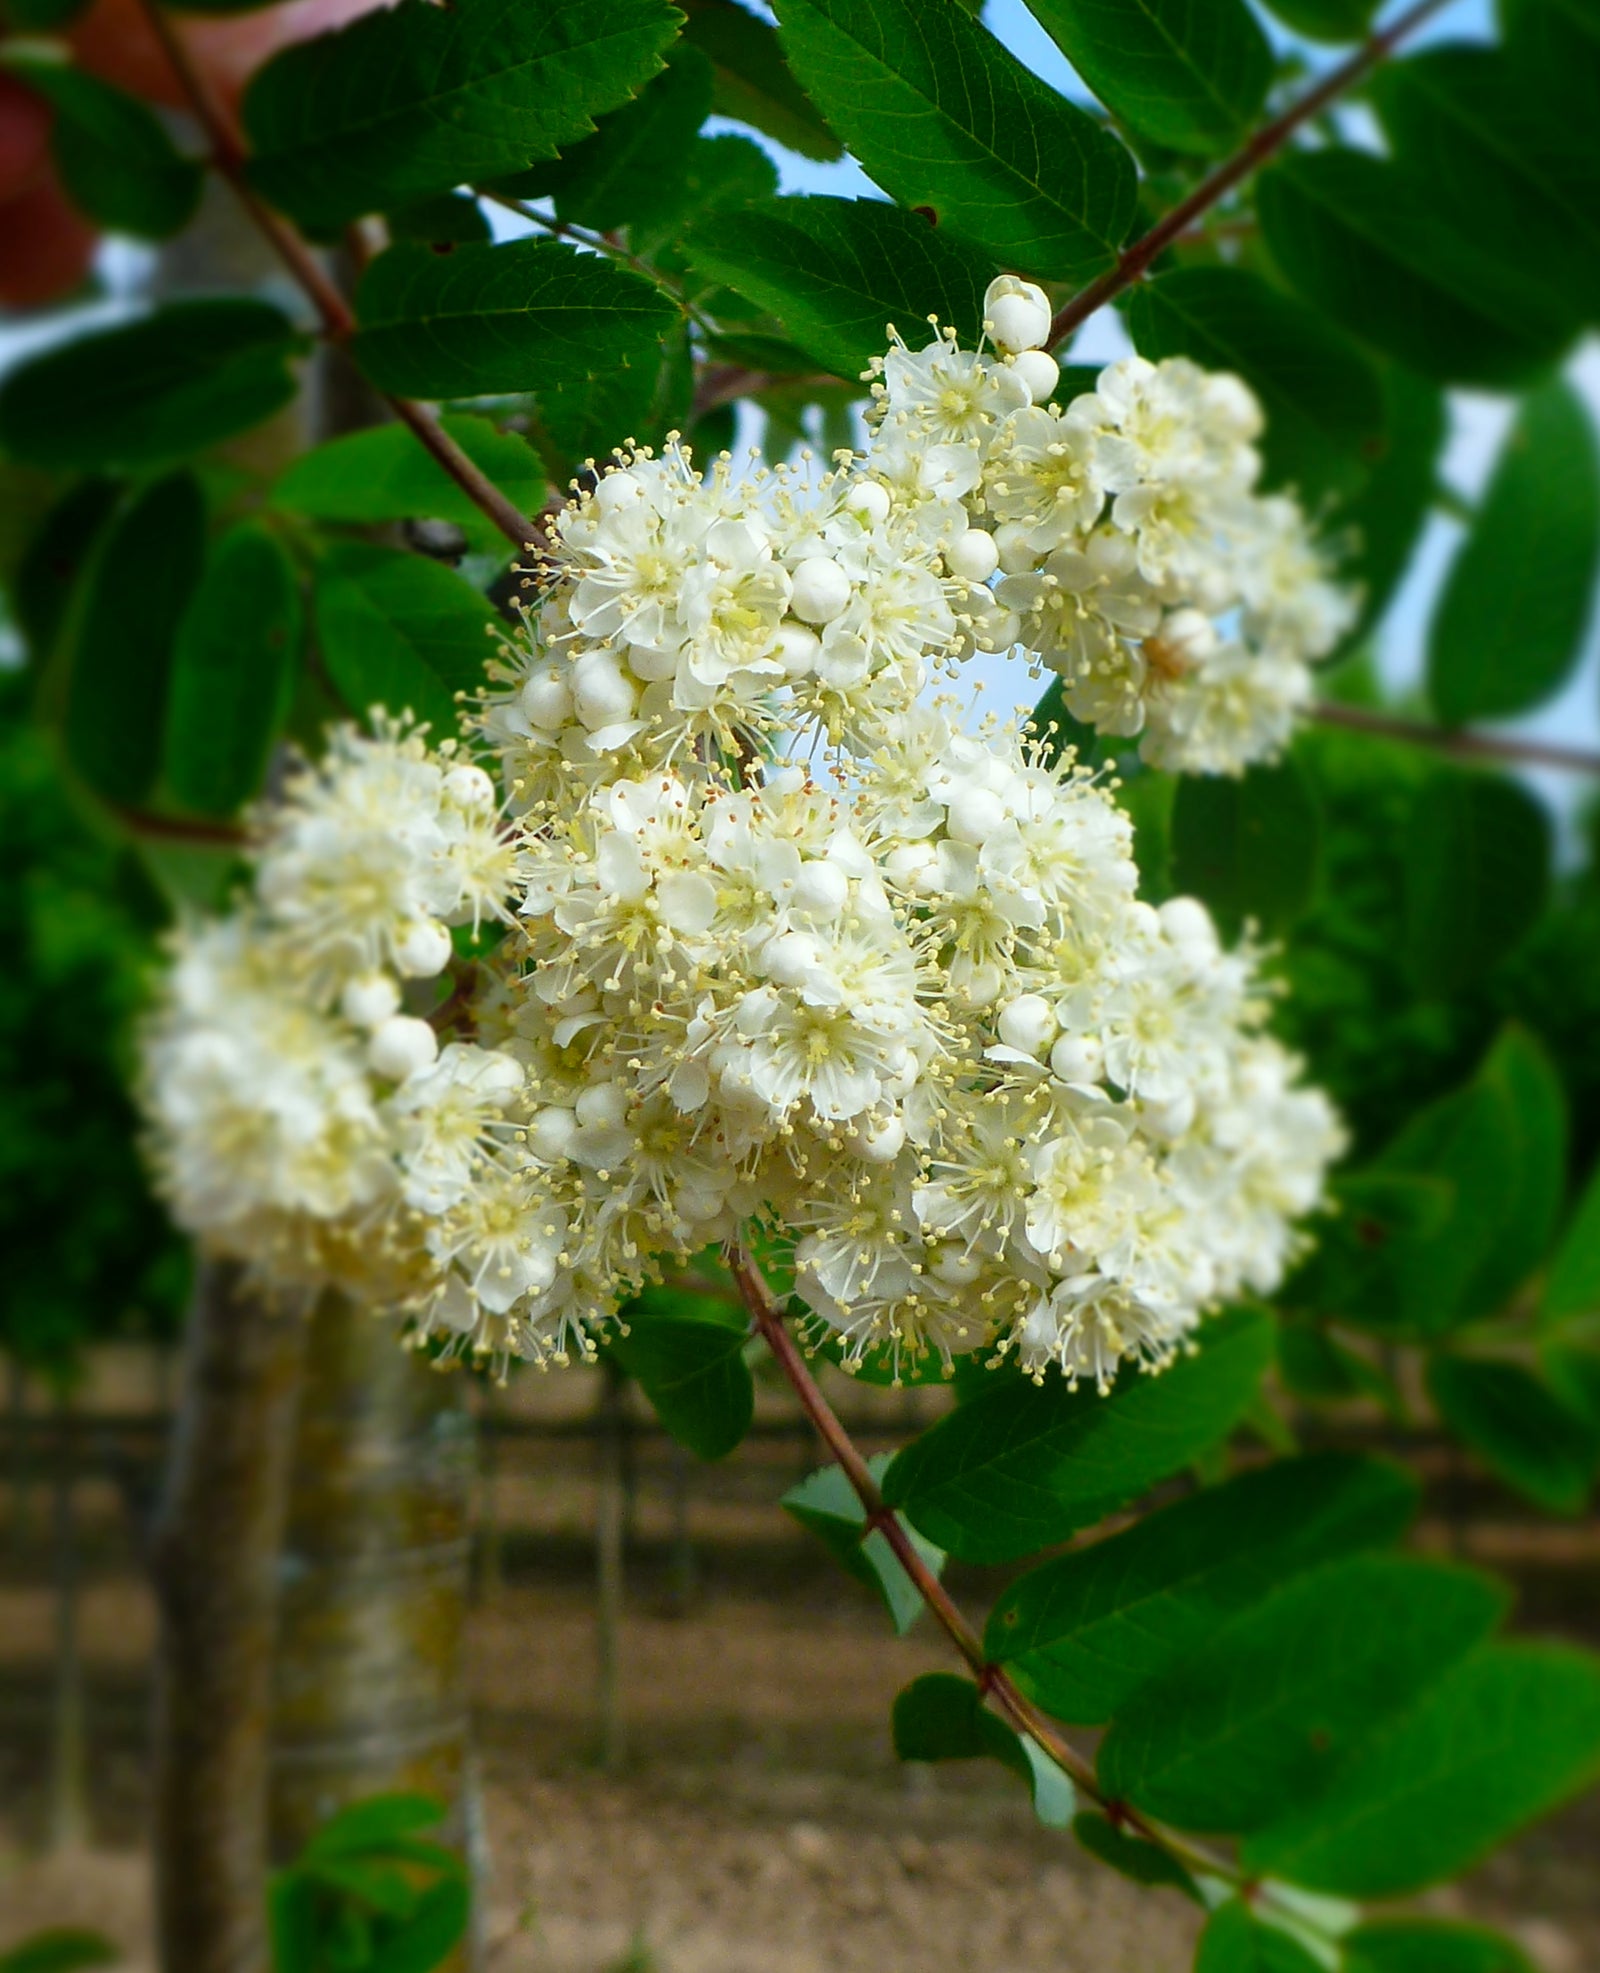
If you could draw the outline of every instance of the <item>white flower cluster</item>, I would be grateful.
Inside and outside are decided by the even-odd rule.
[[[920,696],[936,664],[1029,631],[1079,707],[1097,706],[1162,757],[1197,748],[1212,762],[1278,737],[1282,688],[1200,681],[1299,666],[1340,614],[1287,507],[1251,495],[1253,407],[1239,386],[1181,365],[1118,364],[1064,414],[1048,406],[1038,290],[1000,282],[988,304],[998,356],[896,349],[886,363],[871,446],[809,491],[791,474],[699,475],[684,452],[627,456],[559,515],[517,648],[504,653],[478,721],[502,780],[399,726],[344,733],[264,821],[253,895],[230,920],[187,931],[147,1047],[148,1108],[167,1189],[186,1225],[281,1277],[340,1280],[484,1351],[556,1359],[586,1348],[640,1285],[716,1242],[790,1240],[798,1292],[854,1360],[996,1348],[1104,1385],[1124,1357],[1162,1364],[1212,1305],[1279,1281],[1341,1137],[1332,1109],[1267,1034],[1252,951],[1224,952],[1200,903],[1141,904],[1128,823],[1104,785],[1025,730],[962,731],[953,702]],[[452,962],[448,926],[507,924],[488,956]],[[1215,626],[1230,611],[1252,653]]]

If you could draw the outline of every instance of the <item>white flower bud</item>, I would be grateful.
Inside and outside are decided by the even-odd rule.
[[[992,535],[979,528],[971,528],[955,539],[945,551],[945,560],[952,576],[973,584],[983,584],[996,570],[999,560],[998,550]]]
[[[1158,907],[1158,915],[1167,938],[1193,963],[1202,963],[1217,957],[1220,947],[1214,922],[1204,904],[1192,897],[1181,896],[1170,899]]]
[[[342,1016],[354,1025],[370,1029],[378,1026],[398,1011],[400,1004],[399,986],[390,975],[385,973],[371,973],[353,978],[346,983],[339,998]]]
[[[1027,388],[1034,404],[1043,404],[1050,399],[1059,382],[1060,368],[1056,361],[1044,349],[1032,348],[1020,351],[1013,357],[1011,367]]]
[[[845,507],[868,524],[878,524],[887,519],[891,509],[891,499],[887,488],[877,481],[864,479],[856,482],[845,496]]]
[[[1057,1022],[1049,1002],[1038,994],[1023,994],[1009,1002],[999,1013],[997,1028],[1000,1040],[1007,1046],[1036,1057],[1041,1056],[1057,1033]]]
[[[453,949],[448,929],[436,920],[419,920],[408,926],[395,942],[394,957],[399,971],[408,977],[429,978],[436,976],[448,963]]]
[[[796,679],[810,675],[815,668],[817,658],[821,650],[821,641],[816,632],[805,625],[786,621],[780,626],[774,655],[782,666],[786,677]]]
[[[825,860],[811,860],[804,864],[794,886],[793,901],[796,907],[824,919],[835,919],[843,909],[849,898],[849,877],[837,863]]]
[[[438,1054],[437,1037],[429,1024],[420,1018],[397,1014],[383,1021],[374,1032],[368,1047],[368,1058],[373,1071],[388,1080],[402,1082],[432,1065]]]
[[[591,731],[629,719],[634,713],[636,701],[635,687],[625,675],[615,656],[608,650],[595,650],[585,653],[576,660],[572,674],[573,703],[580,722]]]
[[[769,942],[763,956],[763,969],[769,977],[780,985],[795,987],[802,985],[814,971],[818,962],[818,949],[815,939],[805,932],[787,932]]]
[[[792,572],[791,608],[794,615],[811,624],[826,624],[840,615],[850,602],[851,586],[849,577],[838,563],[826,556],[810,556],[802,560]]]
[[[922,879],[935,871],[937,864],[937,853],[934,846],[924,841],[914,841],[900,844],[890,851],[884,862],[885,873],[890,882],[911,889],[918,889]]]
[[[553,1104],[537,1111],[528,1126],[527,1139],[529,1147],[536,1157],[552,1163],[564,1158],[579,1126],[574,1109]]]
[[[999,796],[987,789],[970,787],[961,790],[950,803],[948,814],[948,832],[956,841],[977,845],[986,841],[1006,820],[1006,808]]]
[[[1040,558],[1030,542],[1031,528],[1022,522],[1006,521],[996,528],[993,537],[997,551],[1000,568],[1007,574],[1021,573],[1032,569]]]
[[[1050,1063],[1053,1074],[1064,1082],[1074,1084],[1094,1084],[1099,1082],[1103,1073],[1103,1052],[1099,1040],[1091,1035],[1062,1035],[1051,1048]]]
[[[629,645],[627,655],[628,667],[636,677],[645,682],[659,682],[675,677],[678,663],[678,655],[674,651],[643,645]]]
[[[998,963],[985,962],[972,968],[965,978],[960,995],[967,1005],[975,1008],[993,1005],[1004,985],[1004,975]]]
[[[887,1122],[869,1131],[857,1133],[853,1139],[853,1147],[859,1156],[871,1163],[888,1165],[894,1162],[904,1145],[906,1138],[905,1124],[897,1117],[890,1117]]]
[[[1196,1099],[1192,1090],[1185,1090],[1164,1102],[1149,1102],[1144,1105],[1142,1116],[1145,1126],[1160,1136],[1170,1140],[1183,1136],[1192,1126],[1196,1111]]]
[[[567,679],[554,668],[533,672],[523,686],[520,697],[522,711],[532,726],[542,732],[556,732],[572,719],[573,704],[572,693]]]
[[[981,1271],[981,1264],[974,1256],[952,1243],[932,1250],[927,1269],[933,1277],[949,1287],[965,1287],[976,1281]]]
[[[1038,286],[1014,276],[1000,276],[990,283],[985,295],[983,313],[985,325],[996,347],[1005,352],[1018,352],[1039,348],[1048,339],[1052,317],[1049,300]]]
[[[493,782],[484,770],[472,763],[459,763],[446,773],[443,785],[448,796],[461,807],[474,808],[494,806],[495,791]]]
[[[627,1110],[627,1095],[622,1083],[614,1081],[604,1081],[587,1085],[576,1099],[575,1108],[578,1123],[588,1129],[618,1127],[625,1121]]]

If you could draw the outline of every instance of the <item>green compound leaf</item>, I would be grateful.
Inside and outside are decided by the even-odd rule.
[[[1444,1421],[1505,1482],[1550,1513],[1579,1514],[1587,1504],[1600,1455],[1600,1433],[1527,1368],[1514,1362],[1438,1355],[1427,1366],[1427,1388]]]
[[[304,346],[284,314],[265,303],[241,297],[169,303],[132,323],[78,337],[12,369],[0,386],[0,446],[18,461],[62,469],[135,470],[171,463],[258,424],[290,400],[296,385],[288,363]]]
[[[924,1599],[880,1528],[865,1535],[866,1512],[842,1469],[835,1464],[814,1473],[782,1497],[781,1505],[797,1523],[818,1537],[849,1572],[879,1591],[899,1635],[907,1633],[924,1610]],[[918,1534],[901,1515],[900,1522],[918,1554],[936,1577],[941,1575],[946,1558],[944,1551]],[[875,1478],[881,1479],[893,1455],[880,1453],[867,1462]]]
[[[1255,767],[1239,777],[1183,777],[1177,788],[1171,823],[1171,871],[1174,888],[1205,900],[1226,936],[1235,936],[1247,919],[1270,931],[1280,930],[1294,920],[1313,898],[1320,870],[1321,814],[1312,785],[1298,761],[1291,755],[1276,765]]]
[[[682,39],[710,57],[714,70],[713,106],[716,113],[748,124],[784,146],[816,161],[830,161],[842,155],[842,148],[788,69],[776,31],[734,0],[681,0],[686,20]]]
[[[466,243],[487,243],[493,236],[486,214],[475,198],[465,194],[449,192],[429,195],[399,207],[384,215],[391,239],[417,241],[437,248]]]
[[[1479,1926],[1424,1919],[1401,1919],[1363,1924],[1344,1937],[1344,1973],[1536,1973],[1532,1963],[1514,1942]]]
[[[372,263],[358,289],[352,355],[373,383],[395,394],[436,399],[535,390],[594,379],[618,367],[649,366],[654,376],[661,338],[677,321],[677,309],[654,285],[596,255],[581,255],[555,241],[523,240],[500,246],[464,245],[445,257],[412,243],[393,246]]]
[[[1190,1873],[1167,1851],[1112,1824],[1105,1816],[1085,1811],[1075,1816],[1072,1826],[1074,1836],[1085,1850],[1129,1880],[1151,1888],[1164,1886],[1177,1889],[1199,1904],[1204,1900]]]
[[[234,528],[215,547],[177,634],[167,712],[164,756],[166,789],[181,806],[205,815],[228,816],[260,791],[272,749],[288,710],[302,633],[302,610],[297,577],[283,546],[264,528],[248,521]]]
[[[549,163],[496,186],[521,196],[553,196],[558,216],[604,232],[628,224],[646,228],[673,218],[685,201],[694,142],[712,104],[712,69],[708,58],[697,49],[680,47],[660,74],[634,100],[601,119],[594,134]]]
[[[201,164],[180,154],[159,118],[145,103],[63,60],[11,49],[0,61],[0,72],[9,71],[49,103],[55,114],[51,135],[52,152],[61,184],[74,204],[101,228],[147,238],[165,238],[185,227],[198,207],[204,176]]]
[[[620,106],[658,71],[679,19],[666,0],[549,0],[535,8],[516,0],[458,0],[450,7],[403,0],[333,32],[285,49],[258,71],[244,98],[243,117],[253,153],[249,168],[257,188],[304,226],[329,232],[359,215],[524,169],[592,132],[594,115]]]
[[[1316,1800],[1296,1804],[1243,1845],[1245,1867],[1281,1875],[1311,1889],[1362,1899],[1407,1895],[1464,1870],[1509,1836],[1582,1788],[1600,1769],[1600,1664],[1590,1654],[1551,1645],[1496,1642],[1473,1652],[1388,1728],[1364,1746]]]
[[[607,1347],[624,1370],[635,1377],[668,1433],[700,1458],[711,1462],[726,1457],[743,1441],[753,1418],[754,1383],[743,1353],[748,1336],[745,1320],[714,1299],[679,1290],[654,1286],[635,1298],[627,1310],[628,1333],[613,1336]]]
[[[338,1811],[316,1830],[301,1852],[300,1862],[386,1854],[415,1836],[418,1831],[441,1823],[448,1813],[445,1805],[433,1796],[398,1791],[364,1798]]]
[[[71,656],[65,719],[66,748],[72,764],[97,793],[114,804],[138,805],[152,793],[160,771],[169,679],[178,628],[200,575],[204,553],[205,506],[195,475],[181,471],[138,490],[116,514],[99,541],[74,602],[66,633]]]
[[[1131,1801],[1147,1813],[1183,1827],[1229,1834],[1260,1828],[1281,1812],[1284,1802],[1310,1799],[1386,1719],[1436,1682],[1444,1669],[1483,1639],[1505,1612],[1506,1594],[1488,1579],[1457,1567],[1395,1556],[1357,1556],[1311,1571],[1231,1622],[1140,1690],[1117,1714],[1097,1757],[1101,1784],[1114,1799]]]
[[[1258,1921],[1245,1904],[1236,1898],[1218,1908],[1209,1921],[1199,1944],[1194,1973],[1323,1973],[1317,1962],[1302,1946],[1284,1932]]]
[[[871,358],[884,352],[891,322],[915,348],[925,336],[927,317],[935,315],[970,344],[981,330],[983,294],[996,266],[985,251],[928,224],[919,215],[876,201],[793,196],[706,217],[690,231],[686,245],[693,265],[779,319],[793,342],[832,374],[857,381]]]
[[[1600,314],[1600,174],[1591,149],[1573,144],[1573,132],[1551,111],[1548,97],[1520,86],[1519,66],[1501,49],[1478,43],[1434,47],[1401,62],[1382,65],[1371,79],[1370,95],[1394,154],[1416,177],[1426,181],[1443,219],[1514,270],[1529,293],[1538,297],[1539,312],[1594,321]]]
[[[1600,1165],[1596,1165],[1567,1227],[1549,1272],[1540,1309],[1541,1333],[1555,1335],[1585,1318],[1600,1314]]]
[[[779,29],[792,67],[831,125],[873,178],[903,205],[930,209],[937,221],[980,241],[1018,269],[1058,280],[1082,281],[1111,263],[1133,220],[1136,188],[1132,159],[1115,137],[1040,81],[953,0],[778,0]]]
[[[1363,487],[1339,507],[1336,544],[1347,548],[1340,573],[1362,588],[1361,612],[1346,641],[1346,650],[1358,646],[1382,617],[1407,567],[1432,509],[1438,482],[1438,464],[1447,433],[1444,395],[1438,386],[1390,363],[1382,370],[1384,438]]]
[[[1442,998],[1483,977],[1517,946],[1538,919],[1549,891],[1552,842],[1550,822],[1543,806],[1515,782],[1483,774],[1452,772],[1433,779],[1416,802],[1405,867],[1404,959],[1422,993]]]
[[[1241,0],[1062,0],[1029,0],[1030,9],[1096,96],[1136,135],[1171,149],[1205,156],[1236,145],[1262,107],[1272,74],[1273,56],[1264,33]]]
[[[1106,1722],[1149,1680],[1204,1643],[1219,1625],[1268,1596],[1289,1578],[1343,1554],[1396,1540],[1415,1511],[1419,1489],[1399,1467],[1332,1451],[1274,1464],[1164,1508],[1116,1535],[1042,1565],[1011,1586],[996,1605],[985,1628],[984,1653],[1007,1668],[1020,1687],[1059,1718],[1084,1724]]]
[[[919,1531],[965,1561],[1000,1562],[1027,1555],[1097,1521],[1198,1457],[1225,1435],[1247,1409],[1273,1350],[1273,1324],[1259,1311],[1235,1308],[1204,1325],[1197,1350],[1157,1376],[1141,1375],[1125,1364],[1114,1388],[1103,1397],[1087,1384],[1073,1391],[1059,1377],[1008,1382],[975,1397],[899,1453],[884,1476],[888,1504],[902,1508]]]
[[[122,1953],[112,1942],[100,1934],[77,1928],[53,1928],[33,1935],[0,1955],[0,1973],[80,1973],[80,1969],[114,1966],[121,1961]]]
[[[1571,321],[1544,317],[1530,301],[1515,272],[1439,219],[1428,186],[1388,160],[1350,149],[1331,147],[1285,159],[1262,174],[1257,187],[1257,204],[1266,245],[1283,273],[1311,305],[1412,369],[1440,381],[1504,386],[1522,383],[1549,365],[1572,337]]]
[[[471,692],[484,682],[484,665],[494,646],[487,633],[499,626],[493,610],[478,591],[442,563],[363,542],[335,543],[318,566],[313,596],[314,625],[323,665],[349,711],[362,719],[373,705],[397,714],[408,709],[431,727],[436,739],[455,733],[458,721],[456,692]]]
[[[502,539],[497,528],[426,450],[409,428],[397,422],[333,439],[296,459],[272,487],[272,506],[326,522],[366,524],[413,519],[445,520],[461,526],[471,546],[481,552],[498,550]],[[441,420],[445,430],[522,512],[533,515],[544,504],[547,488],[538,457],[524,439],[479,417],[452,413]]]
[[[1559,379],[1526,397],[1434,611],[1428,646],[1428,685],[1439,716],[1450,724],[1523,712],[1553,696],[1580,661],[1600,557],[1600,464],[1593,425],[1580,398]]]
[[[1379,372],[1362,350],[1309,307],[1246,269],[1219,267],[1180,268],[1134,290],[1127,305],[1128,328],[1137,349],[1151,359],[1183,355],[1208,368],[1237,372],[1259,396],[1267,420],[1262,442],[1265,483],[1294,485],[1307,497],[1358,490],[1385,449],[1385,402]]]

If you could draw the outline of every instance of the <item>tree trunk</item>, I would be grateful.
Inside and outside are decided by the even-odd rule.
[[[247,1293],[236,1266],[218,1263],[203,1267],[186,1339],[183,1392],[151,1551],[161,1621],[156,1670],[154,1825],[155,1899],[159,1954],[164,1973],[264,1973],[268,1958],[265,1912],[267,1773],[276,1587],[305,1334],[304,1317]]]
[[[291,1501],[282,1558],[271,1773],[271,1849],[278,1860],[293,1854],[333,1812],[362,1796],[397,1790],[433,1795],[448,1811],[443,1837],[475,1858],[464,1640],[470,1565],[469,1519],[475,1460],[463,1376],[440,1373],[400,1343],[397,1326],[329,1293],[314,1312],[297,1433]]]

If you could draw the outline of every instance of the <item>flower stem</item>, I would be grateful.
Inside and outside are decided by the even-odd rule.
[[[1197,1870],[1238,1886],[1246,1880],[1234,1865],[1103,1795],[1091,1764],[1063,1737],[1056,1725],[1017,1688],[1003,1668],[987,1660],[981,1638],[915,1546],[899,1516],[888,1506],[870,1469],[815,1380],[753,1257],[742,1244],[727,1250],[727,1262],[746,1309],[820,1437],[850,1483],[866,1513],[866,1527],[880,1531],[935,1618],[976,1678],[982,1694],[1016,1731],[1029,1737],[1069,1775],[1080,1793],[1103,1808],[1116,1824],[1168,1853],[1187,1870]]]
[[[1277,151],[1294,132],[1334,102],[1388,56],[1448,0],[1417,0],[1281,115],[1264,126],[1145,234],[1122,252],[1114,265],[1066,304],[1053,320],[1047,347],[1055,348],[1103,304],[1142,277],[1154,260],[1212,206]]]
[[[1344,703],[1324,701],[1312,707],[1313,716],[1321,722],[1417,745],[1460,758],[1552,767],[1581,773],[1600,774],[1600,753],[1553,742],[1520,739],[1444,727]]]
[[[193,59],[183,39],[156,0],[138,0],[144,15],[169,61],[211,146],[211,161],[317,311],[325,339],[345,348],[357,327],[351,307],[300,235],[257,196],[245,172],[246,154],[236,120]],[[502,493],[443,428],[433,408],[403,396],[381,393],[388,405],[489,520],[519,549],[538,547],[544,540],[543,530]]]

